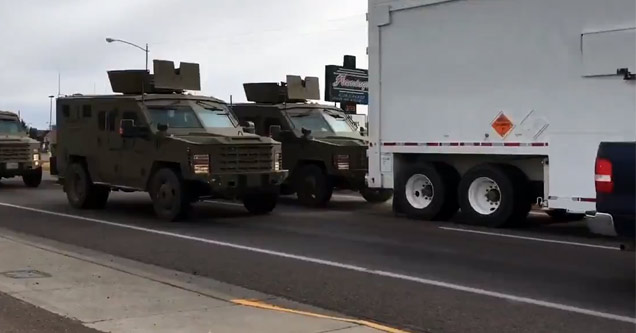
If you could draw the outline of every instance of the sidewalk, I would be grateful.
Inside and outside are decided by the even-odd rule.
[[[212,280],[165,269],[45,240],[13,234],[0,229],[0,291],[50,312],[76,320],[87,327],[106,332],[281,332],[305,332],[312,333],[336,331],[340,333],[391,332],[401,332],[366,322],[341,318],[337,314]]]

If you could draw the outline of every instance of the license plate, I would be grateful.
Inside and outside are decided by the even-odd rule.
[[[19,164],[15,162],[11,162],[13,163],[6,163],[6,169],[9,170],[14,170],[19,168]]]

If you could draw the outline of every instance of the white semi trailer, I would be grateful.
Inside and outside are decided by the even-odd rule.
[[[415,218],[441,220],[448,219],[460,209],[471,223],[489,226],[504,226],[522,222],[535,202],[553,215],[580,214],[595,210],[595,156],[600,141],[636,141],[636,2],[632,0],[369,0],[369,132],[370,138],[368,183],[370,187],[395,189],[394,209]]]

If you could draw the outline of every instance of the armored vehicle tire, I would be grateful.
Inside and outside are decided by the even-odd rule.
[[[523,223],[531,207],[531,203],[526,194],[527,187],[527,180],[524,174],[514,167],[504,165],[486,164],[471,169],[464,175],[460,183],[458,193],[461,210],[466,216],[465,223],[493,227],[502,227],[518,225]]]
[[[260,215],[267,214],[273,211],[276,206],[278,198],[278,194],[274,193],[252,193],[254,194],[249,194],[244,197],[243,200],[244,207],[252,214],[256,215]]]
[[[93,184],[87,171],[83,164],[77,163],[72,163],[68,168],[66,176],[64,178],[64,186],[69,203],[72,207],[81,209],[102,208],[104,207],[107,201],[110,190],[107,186]]]
[[[38,168],[28,172],[23,175],[22,176],[23,182],[27,187],[34,188],[38,187],[41,183],[42,179],[42,168]]]
[[[185,218],[190,208],[190,201],[185,191],[184,183],[179,175],[169,168],[163,168],[155,172],[150,182],[149,190],[155,213],[159,218],[170,221],[176,221]]]
[[[399,206],[399,210],[405,213],[408,217],[421,220],[430,220],[443,221],[452,218],[458,210],[457,193],[457,185],[459,181],[459,177],[456,171],[450,167],[442,164],[425,163],[424,164],[408,168],[399,174],[394,195],[394,204]]]
[[[333,187],[327,176],[320,167],[313,165],[306,165],[299,170],[295,180],[295,187],[299,201],[304,205],[312,207],[318,207],[325,206],[331,198],[333,193]]]
[[[372,203],[383,203],[389,200],[393,195],[393,191],[388,189],[372,189],[366,188],[360,191],[360,192],[363,197],[367,202]]]

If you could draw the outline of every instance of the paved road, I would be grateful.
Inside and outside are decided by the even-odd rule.
[[[192,221],[174,224],[159,222],[154,219],[148,197],[144,194],[113,194],[105,211],[77,211],[69,208],[60,187],[50,182],[35,191],[23,188],[19,181],[4,180],[0,190],[0,227],[48,238],[164,267],[197,274],[361,318],[371,319],[410,330],[426,332],[634,332],[635,302],[635,253],[616,251],[618,244],[612,240],[589,235],[581,224],[547,226],[545,217],[533,217],[536,226],[522,230],[492,230],[471,228],[451,223],[415,222],[393,216],[388,206],[371,206],[354,197],[338,196],[333,204],[326,210],[306,209],[296,206],[293,199],[285,199],[274,214],[258,218],[248,216],[241,206],[211,203],[198,204]]]

